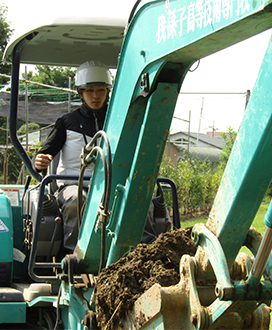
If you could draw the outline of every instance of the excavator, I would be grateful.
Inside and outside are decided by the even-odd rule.
[[[96,278],[102,267],[107,267],[115,263],[141,241],[146,218],[156,182],[178,95],[186,75],[191,66],[200,59],[271,28],[272,24],[272,0],[191,1],[187,0],[147,0],[136,2],[127,23],[114,19],[91,18],[83,20],[65,18],[29,31],[10,43],[5,50],[4,59],[12,61],[12,77],[10,111],[10,135],[14,146],[31,174],[40,183],[32,188],[28,181],[21,187],[1,187],[0,230],[1,253],[0,258],[0,327],[4,329],[67,329],[78,330],[97,329],[95,300]],[[250,227],[271,181],[272,173],[272,42],[270,41],[265,55],[228,163],[206,224],[196,224],[192,230],[192,238],[197,248],[194,256],[183,255],[180,261],[180,280],[178,284],[167,287],[155,284],[138,298],[123,324],[126,329],[269,329],[272,292],[272,262],[270,254],[272,245],[272,206],[270,205],[264,219],[266,230],[263,236]],[[82,152],[82,169],[94,162],[95,166],[81,222],[77,245],[73,253],[63,256],[61,260],[56,257],[61,244],[61,232],[55,219],[59,217],[59,210],[54,207],[50,198],[50,185],[59,176],[53,173],[43,177],[34,170],[30,159],[18,139],[16,131],[20,63],[58,65],[75,67],[89,59],[102,60],[108,67],[117,69],[104,128]],[[253,255],[238,253],[244,244]],[[83,181],[84,170],[73,180]],[[13,199],[7,195],[13,191]],[[23,251],[22,245],[29,247]],[[96,146],[97,138],[101,142]]]

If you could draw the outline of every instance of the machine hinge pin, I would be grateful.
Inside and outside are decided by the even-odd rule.
[[[193,324],[194,327],[196,327],[198,323],[198,318],[197,314],[192,314],[190,319],[192,324]]]

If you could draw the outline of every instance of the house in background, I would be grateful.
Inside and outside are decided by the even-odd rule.
[[[213,137],[207,134],[199,133],[177,132],[179,133],[171,134],[169,135],[169,139],[166,144],[165,151],[165,155],[170,156],[174,165],[177,166],[180,157],[182,157],[185,153],[191,157],[196,156],[202,161],[209,160],[213,163],[214,166],[217,166],[220,160],[220,155],[222,150],[225,146],[225,142],[221,137],[220,133],[216,134],[220,137]]]

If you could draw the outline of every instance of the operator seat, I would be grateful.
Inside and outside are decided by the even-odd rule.
[[[49,174],[56,174],[57,169],[60,157],[60,152],[58,152],[51,162],[49,166]],[[57,190],[59,188],[57,184],[56,180],[52,180],[52,181],[49,185],[49,193],[53,195]]]

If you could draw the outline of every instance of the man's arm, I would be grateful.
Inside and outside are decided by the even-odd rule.
[[[37,171],[42,171],[47,169],[55,155],[61,150],[65,142],[66,138],[66,130],[64,126],[62,118],[59,118],[56,123],[54,127],[47,138],[39,152],[36,154],[33,163]]]
[[[53,159],[53,156],[49,154],[37,154],[35,158],[35,168],[39,171],[46,170],[50,164]]]

